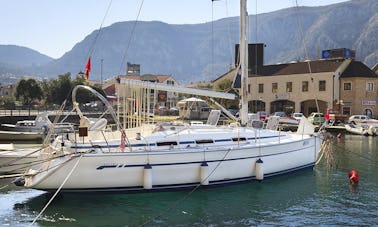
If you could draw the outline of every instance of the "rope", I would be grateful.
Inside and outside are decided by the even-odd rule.
[[[80,161],[83,156],[84,155],[80,155],[79,159],[77,161],[74,166],[64,180],[60,186],[54,194],[36,217],[30,225],[31,227],[36,221],[42,214],[47,208],[56,196],[60,191],[71,175],[78,165]]]
[[[323,139],[322,140],[322,147],[321,149],[322,153],[320,157],[318,159],[315,164],[315,166],[319,164],[325,154],[325,158],[328,166],[332,166],[332,162],[333,164],[335,161],[332,155],[333,150],[332,149],[333,147],[341,150],[342,148],[343,150],[343,152],[347,152],[352,154],[356,156],[367,160],[373,163],[374,163],[378,164],[378,160],[373,159],[365,155],[363,155],[360,153],[350,150],[345,147],[342,147],[336,144],[337,143],[332,143],[332,147],[330,147],[331,141],[330,137]],[[324,152],[324,150],[327,150],[327,149],[329,150]],[[319,139],[321,139],[320,136]]]
[[[102,30],[103,24],[106,18],[112,4],[112,0],[110,0],[106,11],[101,23],[98,31],[89,50],[87,56],[88,56],[87,60],[89,57],[94,51],[95,43],[96,45],[99,36]]]

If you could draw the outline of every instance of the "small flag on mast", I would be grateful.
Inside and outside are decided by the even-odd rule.
[[[84,76],[85,80],[88,80],[90,71],[91,69],[91,64],[90,57],[89,57],[85,68],[86,70]]]

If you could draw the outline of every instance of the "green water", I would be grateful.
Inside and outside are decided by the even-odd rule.
[[[35,226],[186,226],[254,226],[258,225],[291,226],[327,226],[366,225],[370,226],[378,224],[378,137],[372,137],[350,136],[346,135],[340,141],[334,140],[333,151],[335,162],[331,168],[327,168],[325,162],[321,162],[315,169],[310,169],[283,176],[267,179],[260,183],[255,182],[209,189],[202,189],[191,192],[187,191],[150,193],[145,194],[77,195],[66,195],[56,198],[48,207],[40,219],[36,222]],[[49,197],[46,193],[35,190],[28,190],[9,185],[9,180],[1,180],[0,187],[5,187],[0,190],[0,225],[17,226],[28,226],[34,219],[48,201]],[[352,168],[359,171],[360,181],[357,187],[351,187],[348,181],[348,173]]]

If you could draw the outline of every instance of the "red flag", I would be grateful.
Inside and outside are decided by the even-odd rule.
[[[85,77],[85,80],[88,80],[90,71],[91,70],[91,66],[90,57],[89,57],[85,68],[86,70],[84,77]]]

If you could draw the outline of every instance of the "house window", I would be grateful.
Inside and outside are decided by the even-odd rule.
[[[264,84],[258,84],[258,93],[264,93]]]
[[[286,92],[292,92],[292,82],[286,82]]]
[[[302,92],[308,92],[308,88],[309,82],[307,81],[302,81]]]
[[[344,90],[352,90],[352,84],[349,82],[343,84]]]
[[[320,82],[319,80],[319,91],[326,91],[326,81],[325,80],[321,80]]]
[[[248,85],[248,93],[252,92],[251,91],[251,87],[249,83]]]
[[[369,81],[366,85],[366,91],[374,91],[374,83],[370,82]]]
[[[351,108],[349,107],[343,107],[342,110],[342,114],[345,115],[350,115],[351,113]]]
[[[276,83],[272,83],[272,93],[277,93],[278,88],[278,84]]]

